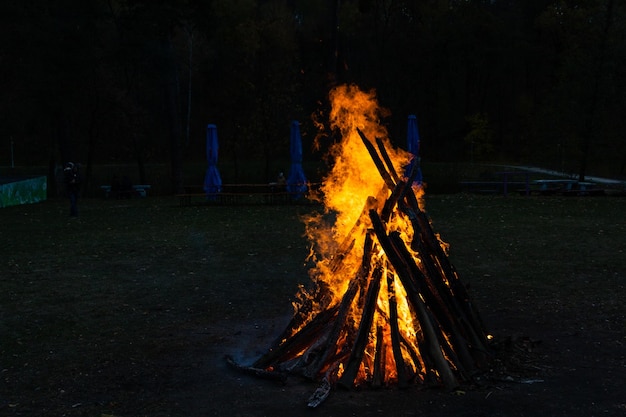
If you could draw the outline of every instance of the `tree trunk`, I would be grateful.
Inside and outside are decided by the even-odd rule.
[[[175,58],[172,48],[171,39],[168,37],[163,40],[163,48],[165,60],[164,66],[164,85],[167,114],[169,125],[170,155],[172,193],[180,193],[184,192],[183,180],[182,141],[182,131],[180,109],[180,98],[178,70],[176,65]]]
[[[580,152],[581,156],[579,166],[579,181],[584,181],[586,176],[591,146],[594,140],[596,127],[596,115],[598,111],[601,83],[601,81],[606,60],[606,54],[609,32],[612,24],[614,0],[608,0],[605,19],[600,40],[598,58],[594,71],[592,91],[588,109],[585,119],[582,135],[582,140]]]
[[[146,184],[147,182],[145,167],[145,162],[143,156],[142,148],[140,140],[136,131],[133,131],[132,133],[134,153],[137,164],[138,171],[139,177],[139,184]]]

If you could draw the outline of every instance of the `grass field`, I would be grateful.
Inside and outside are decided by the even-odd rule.
[[[236,345],[248,328],[274,334],[281,329],[263,328],[263,324],[288,314],[298,284],[308,282],[305,260],[308,250],[299,216],[314,208],[307,206],[180,207],[173,197],[124,200],[80,200],[80,218],[70,219],[68,201],[60,200],[0,209],[0,415],[38,416],[190,416],[213,415],[282,415],[296,414],[274,394],[275,387],[264,385],[264,392],[250,390],[250,400],[227,400],[241,388],[241,380],[205,357]],[[624,301],[626,297],[626,198],[497,197],[456,194],[428,196],[425,203],[435,228],[451,246],[450,255],[493,333],[497,336],[526,335],[547,341],[546,360],[558,379],[568,380],[568,372],[559,372],[565,360],[589,360],[596,370],[611,367],[613,374],[601,393],[586,393],[595,400],[586,408],[572,400],[559,398],[580,415],[626,412],[611,384],[626,382],[626,324]],[[450,413],[474,397],[446,399]],[[354,415],[379,415],[350,402]],[[348,405],[335,403],[330,398],[327,410],[338,412]],[[562,349],[570,352],[570,358],[558,356]],[[276,389],[291,398],[289,388]],[[531,415],[557,415],[550,410]],[[206,391],[207,401],[194,396]],[[392,410],[396,403],[375,409]],[[503,398],[502,407],[515,401]],[[253,347],[262,352],[265,344]],[[604,377],[594,373],[589,379]],[[602,361],[592,358],[595,351]]]

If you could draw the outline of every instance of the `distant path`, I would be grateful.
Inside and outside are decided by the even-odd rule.
[[[527,166],[507,165],[495,165],[505,168],[512,168],[519,169],[530,172],[541,173],[559,177],[568,178],[576,178],[579,176],[561,172],[554,170],[547,169],[536,167]],[[584,176],[587,181],[600,183],[604,184],[621,185],[626,185],[626,181],[622,180],[606,178],[594,176]]]

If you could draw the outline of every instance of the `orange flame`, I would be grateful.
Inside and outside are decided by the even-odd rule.
[[[357,128],[369,139],[381,139],[397,173],[402,173],[412,157],[409,153],[391,146],[386,129],[381,124],[381,118],[389,115],[389,111],[379,106],[374,91],[364,92],[354,86],[339,86],[331,91],[329,95],[332,106],[329,119],[331,128],[340,131],[341,141],[330,148],[333,164],[332,169],[323,182],[321,189],[325,211],[306,217],[307,234],[312,245],[310,258],[317,262],[310,272],[312,280],[329,291],[328,305],[338,304],[362,262],[363,244],[367,230],[371,227],[368,210],[372,208],[378,209],[390,193],[359,134]],[[388,323],[390,312],[388,300],[391,296],[396,304],[400,332],[409,340],[422,330],[415,326],[404,290],[396,277],[390,280],[394,288],[389,290],[386,277],[381,280],[380,296],[377,302],[377,312],[373,324],[372,334],[376,334],[379,326],[383,339],[377,343],[374,339],[368,344],[357,378],[362,381],[372,378],[375,354],[385,354],[385,381],[394,381],[397,377],[391,346]],[[388,227],[408,234],[407,242],[413,237],[408,221],[399,217],[390,219]],[[299,295],[299,301],[320,302],[302,288]],[[327,306],[314,306],[311,317],[320,311]],[[379,254],[374,254],[372,262],[375,263]],[[421,189],[416,189],[417,194],[421,196]],[[343,365],[337,373],[343,373]],[[383,277],[392,272],[385,271]],[[337,257],[341,257],[338,267]]]
[[[333,383],[345,386],[397,384],[402,387],[415,382],[432,384],[439,381],[449,389],[457,387],[478,365],[486,363],[487,337],[479,317],[447,256],[448,247],[432,229],[423,207],[421,185],[409,184],[402,174],[411,157],[409,153],[393,148],[379,119],[388,112],[378,106],[374,92],[363,92],[354,86],[340,86],[331,91],[330,125],[341,133],[341,140],[332,147],[333,168],[322,184],[324,210],[305,219],[306,229],[311,245],[310,259],[316,264],[311,270],[312,288],[301,287],[294,305],[296,311],[288,327],[270,350],[252,366],[256,373],[260,369],[298,372],[305,376],[323,379],[323,383],[310,399],[309,406],[317,406]]]
[[[314,281],[322,279],[336,296],[340,296],[345,290],[350,278],[349,274],[343,275],[328,270],[331,260],[343,251],[342,246],[349,245],[351,241],[363,242],[364,234],[369,226],[369,218],[362,215],[364,209],[376,208],[377,201],[382,202],[387,196],[389,191],[385,189],[383,180],[357,131],[357,127],[369,138],[382,139],[398,172],[403,172],[403,167],[410,161],[411,155],[406,151],[391,148],[386,128],[381,125],[381,118],[390,115],[389,111],[379,106],[374,91],[365,92],[354,86],[343,85],[332,90],[329,95],[332,107],[329,117],[331,129],[339,130],[342,140],[330,148],[330,152],[334,163],[332,169],[323,182],[321,189],[326,214],[314,214],[305,219],[307,234],[314,248],[310,258],[317,261],[317,266],[310,272]],[[363,247],[358,243],[350,253],[350,258],[342,260],[344,270],[351,271],[359,265]],[[374,207],[364,207],[369,200]]]
[[[305,219],[307,235],[311,243],[310,259],[316,264],[311,270],[312,288],[301,287],[294,305],[295,313],[290,324],[270,351],[254,364],[255,369],[294,371],[326,381],[313,396],[312,404],[317,404],[331,382],[346,386],[369,384],[376,386],[397,383],[405,386],[410,382],[440,381],[452,390],[465,369],[474,370],[477,361],[483,362],[487,347],[481,337],[482,325],[453,267],[447,259],[447,245],[435,234],[423,209],[422,185],[408,184],[402,174],[411,157],[410,153],[393,148],[379,119],[389,112],[377,105],[374,91],[364,92],[353,86],[340,86],[331,91],[330,125],[341,134],[341,140],[331,147],[333,167],[321,186],[324,210]],[[470,347],[477,353],[475,357],[470,352]]]

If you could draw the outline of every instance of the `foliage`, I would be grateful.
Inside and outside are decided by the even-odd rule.
[[[393,114],[385,122],[395,144],[403,147],[407,114],[418,115],[424,160],[467,162],[468,116],[489,115],[491,157],[539,164],[550,168],[567,167],[584,175],[589,169],[607,175],[623,175],[626,164],[623,139],[626,53],[626,6],[617,0],[565,1],[561,0],[469,1],[361,0],[315,2],[294,0],[238,1],[56,0],[43,6],[30,2],[3,2],[0,32],[6,41],[1,64],[3,95],[0,101],[3,138],[14,137],[17,164],[58,164],[70,158],[87,164],[136,162],[141,172],[145,163],[170,161],[172,176],[180,179],[185,164],[202,162],[206,124],[218,124],[222,160],[236,167],[233,181],[264,181],[274,176],[274,160],[288,153],[288,127],[291,119],[301,120],[306,159],[322,159],[311,147],[316,131],[309,116],[317,112],[324,114],[328,89],[339,83],[356,83],[366,89],[375,88],[382,104]],[[245,178],[242,167],[247,157],[265,161],[264,178]]]
[[[493,152],[493,132],[489,125],[489,120],[486,114],[475,114],[467,117],[467,121],[469,125],[469,131],[464,140],[470,145],[471,159],[473,162],[475,157],[479,159],[489,156],[489,154]]]

